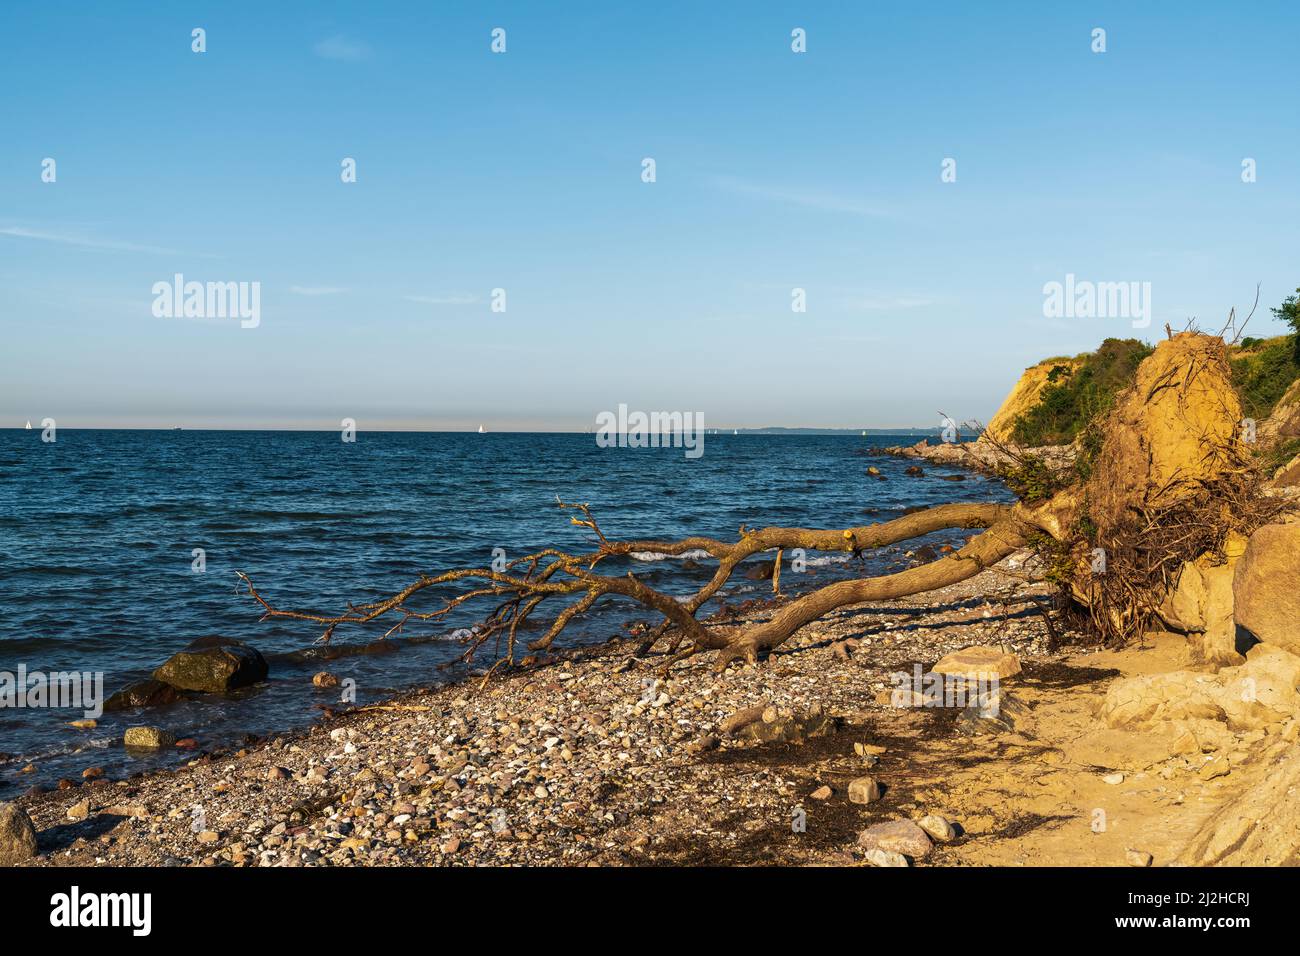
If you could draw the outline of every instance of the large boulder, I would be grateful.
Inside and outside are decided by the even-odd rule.
[[[1265,525],[1252,533],[1242,558],[1235,568],[1233,586],[1235,622],[1259,641],[1300,654],[1300,524]]]
[[[1239,534],[1229,534],[1222,556],[1207,553],[1182,566],[1174,586],[1157,612],[1166,625],[1188,634],[1196,659],[1215,665],[1239,665],[1245,662],[1244,651],[1252,641],[1240,639],[1234,619],[1234,583],[1235,569],[1246,549],[1247,540]]]
[[[154,672],[153,679],[179,689],[212,693],[220,693],[264,681],[269,670],[266,661],[256,649],[237,640],[219,637],[206,637],[196,640],[171,658]]]
[[[1017,463],[1014,456],[985,438],[989,434],[987,430],[975,441],[942,441],[932,444],[927,438],[909,446],[895,446],[885,449],[886,453],[903,457],[924,460],[933,465],[965,469],[996,475],[1004,469]],[[1051,471],[1062,471],[1071,468],[1077,456],[1077,449],[1071,445],[1036,447],[1033,452]],[[962,480],[958,475],[931,475],[946,480]]]
[[[1223,690],[1219,698],[1227,716],[1228,726],[1234,730],[1249,730],[1277,725],[1289,717],[1300,715],[1300,656],[1276,646],[1257,644],[1248,651],[1246,665],[1221,669],[1218,675],[1222,680]]]
[[[0,866],[12,866],[25,862],[37,853],[37,839],[34,827],[25,811],[17,806],[7,803],[0,803]]]
[[[974,645],[949,654],[936,663],[931,670],[936,673],[974,680],[999,680],[1019,674],[1021,670],[1020,662],[1015,655],[999,648],[982,645]]]
[[[1099,714],[1108,727],[1139,730],[1155,727],[1163,722],[1201,719],[1222,721],[1227,717],[1216,699],[1218,687],[1211,688],[1213,677],[1192,671],[1176,671],[1166,673],[1143,675],[1114,681],[1108,689]]]
[[[775,714],[775,708],[767,708],[774,713],[766,713],[761,720],[744,725],[737,733],[738,737],[758,743],[802,743],[807,740],[831,734],[837,729],[839,721],[835,718],[820,712],[782,716]]]
[[[1177,671],[1139,676],[1115,681],[1109,687],[1098,715],[1109,727],[1135,730],[1157,729],[1172,721],[1192,725],[1202,721],[1217,722],[1236,732],[1276,727],[1292,717],[1300,715],[1300,657],[1280,648],[1258,643],[1247,652],[1245,665],[1221,668],[1214,675],[1190,671]]]
[[[1206,610],[1209,588],[1207,577],[1215,568],[1206,566],[1209,556],[1203,555],[1195,561],[1185,562],[1178,572],[1173,585],[1157,613],[1167,626],[1184,633],[1203,633],[1206,628]]]

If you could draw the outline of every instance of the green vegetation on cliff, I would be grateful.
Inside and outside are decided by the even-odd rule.
[[[1110,409],[1119,394],[1135,381],[1137,366],[1154,351],[1152,346],[1136,339],[1108,338],[1092,353],[1046,360],[1026,371],[1040,375],[1035,384],[1043,381],[1040,369],[1047,369],[1046,379],[1032,404],[1019,413],[1008,411],[1008,424],[1001,427],[1003,438],[1023,448],[1077,443],[1076,469],[1080,477],[1088,477],[1100,446],[1101,418]],[[1260,423],[1268,419],[1286,393],[1300,377],[1300,289],[1270,311],[1295,330],[1295,334],[1265,338],[1247,337],[1227,350],[1232,384],[1239,396],[1244,415]],[[1023,498],[1033,500],[1050,495],[1053,490],[1045,475],[1035,468],[1025,468],[1006,478]],[[1300,441],[1293,430],[1278,437],[1285,440],[1269,443],[1268,455],[1290,461]],[[1013,399],[1024,388],[1025,377],[1003,407],[1016,405]]]
[[[1064,364],[1052,369],[1037,404],[1016,420],[1012,432],[1013,441],[1022,446],[1060,445],[1073,441],[1091,420],[1111,407],[1116,395],[1134,381],[1137,367],[1154,349],[1140,340],[1107,338],[1094,353],[1078,356],[1079,366],[1073,370]]]
[[[1296,349],[1300,336],[1281,336],[1267,339],[1243,339],[1241,346],[1229,352],[1233,383],[1239,394],[1243,409],[1247,416],[1261,421],[1268,416],[1287,389],[1300,375],[1300,366],[1297,362]],[[1291,303],[1294,298],[1286,300]]]

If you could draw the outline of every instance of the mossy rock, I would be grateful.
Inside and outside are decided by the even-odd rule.
[[[175,743],[176,739],[174,735],[157,727],[143,726],[127,728],[124,738],[124,746],[131,749],[148,750],[158,750],[170,747]]]
[[[268,675],[268,666],[264,658],[256,649],[237,640],[218,637],[205,637],[197,640],[175,655],[154,672],[153,678],[178,689],[210,693],[219,693],[262,682]]]

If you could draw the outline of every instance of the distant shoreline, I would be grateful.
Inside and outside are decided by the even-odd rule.
[[[942,428],[829,428],[776,426],[757,428],[740,428],[729,426],[705,429],[705,435],[721,437],[766,436],[775,437],[828,436],[851,437],[927,437],[941,434]],[[336,433],[338,428],[191,426],[60,426],[59,431],[87,431],[174,432],[178,431],[219,432]],[[476,434],[475,427],[452,429],[396,429],[392,428],[358,429],[368,434]],[[483,434],[520,435],[587,435],[595,432],[559,429],[551,430],[519,430],[503,429],[494,431],[490,429]],[[25,431],[30,429],[21,426],[0,426],[0,431]],[[35,424],[30,430],[40,431]]]

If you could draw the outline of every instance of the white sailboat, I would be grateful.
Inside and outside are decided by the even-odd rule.
[[[486,429],[481,423],[478,429],[478,434],[486,434]]]
[[[31,430],[32,426],[30,420],[28,420],[26,424],[26,430]]]

